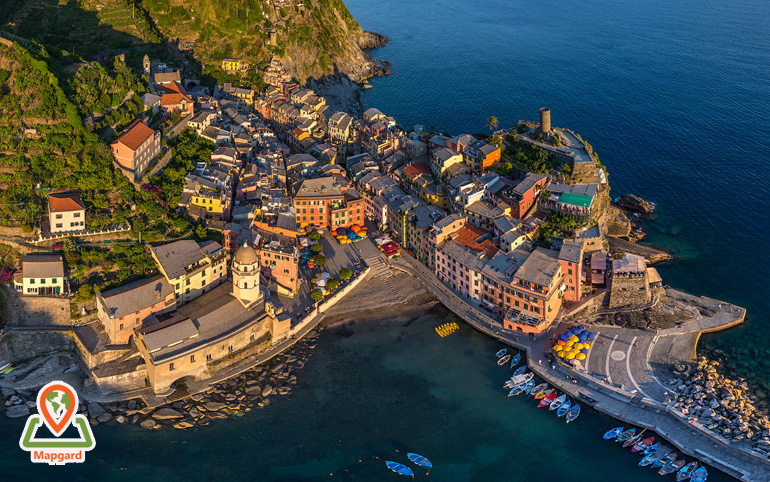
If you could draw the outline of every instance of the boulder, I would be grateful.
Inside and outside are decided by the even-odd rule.
[[[159,425],[156,421],[151,418],[150,418],[143,420],[140,424],[141,427],[146,429],[148,430],[152,430],[158,427]]]
[[[654,211],[654,205],[633,194],[623,194],[615,204],[622,208],[632,212],[648,214]]]
[[[193,407],[188,410],[188,414],[190,417],[197,418],[200,414],[199,410],[195,407]]]
[[[30,415],[30,409],[25,405],[13,405],[6,409],[6,416],[10,418],[15,418],[26,417]]]
[[[113,418],[111,414],[109,413],[105,413],[99,416],[98,416],[96,420],[101,423],[105,423],[110,421]]]
[[[192,423],[186,421],[182,421],[177,423],[173,425],[174,428],[183,430],[186,429],[193,427]]]
[[[2,396],[6,398],[10,397],[16,394],[16,391],[12,389],[8,388],[2,388],[0,391],[1,394],[2,392]]]
[[[133,410],[137,409],[137,404],[136,400],[132,400],[129,400],[127,404],[127,409],[129,410]]]
[[[175,409],[166,407],[159,409],[153,413],[152,417],[157,420],[162,420],[182,418],[185,416]]]
[[[126,422],[127,420],[128,419],[124,416],[122,415],[118,415],[115,417],[115,421],[118,423],[122,424]]]
[[[247,395],[259,395],[262,393],[262,389],[259,385],[255,385],[253,386],[247,387],[245,391]]]
[[[220,402],[212,401],[204,404],[205,409],[208,411],[218,411],[223,409],[226,408],[226,404]]]
[[[264,397],[266,397],[272,394],[273,392],[273,387],[270,385],[266,385],[262,390],[261,395]]]
[[[100,416],[106,413],[106,410],[102,406],[95,402],[88,403],[88,412],[90,417],[96,419]]]

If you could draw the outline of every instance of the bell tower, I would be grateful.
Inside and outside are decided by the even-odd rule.
[[[233,296],[240,300],[246,308],[257,302],[262,300],[260,289],[260,268],[258,255],[252,247],[245,245],[238,249],[233,257],[232,270]]]

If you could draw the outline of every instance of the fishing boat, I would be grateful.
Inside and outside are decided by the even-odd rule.
[[[642,455],[649,455],[657,452],[658,448],[658,444],[656,443],[649,446],[642,451]]]
[[[566,419],[566,423],[569,423],[573,421],[579,416],[580,412],[580,406],[576,404],[572,406],[567,414]]]
[[[672,473],[677,472],[685,465],[685,460],[681,459],[663,466],[658,473],[660,475],[667,475]]]
[[[617,427],[608,431],[603,435],[603,439],[606,440],[617,438],[623,431],[623,427]]]
[[[658,459],[659,455],[656,453],[652,453],[642,458],[638,465],[644,467],[650,465],[656,461]]]
[[[571,407],[571,401],[567,401],[561,405],[558,409],[557,413],[557,417],[561,417],[567,414],[569,410]]]
[[[552,393],[543,398],[540,402],[538,406],[540,408],[541,408],[551,404],[556,398],[556,394],[557,393],[553,392]]]
[[[524,365],[518,368],[514,371],[514,375],[520,375],[527,371],[527,367],[528,366]]]
[[[510,355],[504,355],[498,360],[497,364],[500,366],[507,364],[511,357]]]
[[[706,482],[708,475],[707,469],[705,467],[701,466],[694,472],[691,478],[691,482]]]
[[[12,367],[8,368],[2,372],[1,371],[0,376],[5,376],[9,374],[15,370],[15,367],[11,366]]]
[[[634,428],[626,430],[618,435],[615,441],[618,442],[624,442],[635,435],[636,430],[637,429]]]
[[[496,353],[496,357],[499,358],[500,358],[507,354],[507,348],[505,348],[500,350]]]
[[[525,386],[524,391],[525,394],[529,394],[535,386],[535,381],[533,380],[529,380]]]
[[[425,457],[415,453],[407,453],[407,456],[412,462],[421,467],[427,468],[429,471],[432,467],[432,463]]]
[[[7,369],[11,366],[11,363],[8,363],[0,367],[0,373],[1,373]]]
[[[523,392],[524,386],[523,384],[519,384],[511,389],[509,392],[508,396],[511,397],[511,396],[515,396]]]
[[[555,389],[551,388],[544,390],[535,395],[535,399],[538,400],[545,398],[549,396],[555,392]]]
[[[563,405],[566,400],[566,394],[562,394],[562,395],[555,399],[549,406],[549,410],[555,410],[559,409],[559,407]]]
[[[388,460],[384,462],[388,467],[391,470],[399,475],[405,475],[409,477],[414,477],[414,473],[410,468],[403,464],[399,464],[398,462],[393,462]]]
[[[678,471],[676,477],[677,482],[682,482],[691,478],[694,474],[699,465],[698,461],[693,461],[681,467]]]
[[[635,453],[639,452],[643,450],[644,450],[651,445],[654,439],[653,437],[649,437],[647,438],[639,441],[632,447],[631,451]]]
[[[639,434],[634,436],[630,438],[623,443],[623,447],[625,448],[634,446],[637,442],[641,440],[642,433]]]
[[[675,460],[678,454],[674,451],[670,451],[664,456],[660,458],[654,462],[653,467],[663,467],[671,463]]]
[[[520,354],[517,354],[512,358],[511,363],[511,368],[515,367],[519,363],[521,359],[521,355]]]
[[[409,468],[399,463],[392,461],[386,461],[386,466],[392,471],[404,476],[409,476],[413,477],[414,475],[413,471]]]
[[[533,396],[537,396],[540,393],[548,388],[548,384],[546,383],[541,383],[533,388],[529,393]]]

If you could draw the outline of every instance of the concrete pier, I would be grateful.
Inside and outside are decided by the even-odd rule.
[[[682,452],[710,464],[743,481],[770,481],[770,460],[751,450],[751,445],[727,440],[697,423],[693,423],[666,403],[670,389],[674,388],[664,376],[663,366],[675,361],[691,361],[700,333],[722,330],[745,321],[745,309],[709,298],[697,297],[670,289],[670,296],[698,305],[699,312],[709,315],[696,317],[676,328],[652,332],[605,325],[591,327],[598,335],[585,362],[585,370],[575,370],[558,364],[553,367],[546,361],[545,356],[553,342],[551,337],[569,328],[569,323],[557,326],[538,339],[504,330],[501,324],[468,300],[461,297],[438,279],[431,271],[405,252],[400,259],[391,261],[393,267],[413,274],[444,305],[476,329],[509,345],[526,352],[529,368],[547,382],[592,408],[625,422],[653,430]]]

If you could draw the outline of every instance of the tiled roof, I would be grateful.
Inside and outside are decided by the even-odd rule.
[[[84,210],[85,208],[84,204],[79,194],[75,193],[62,193],[60,194],[50,194],[48,198],[50,212],[66,212],[71,211]]]
[[[23,278],[60,278],[64,277],[64,267],[63,260],[61,255],[50,255],[30,254],[24,256],[22,263],[22,272]]]
[[[163,300],[168,296],[174,293],[173,287],[169,284],[164,276],[159,275],[148,278],[144,278],[114,289],[102,292],[99,295],[102,299],[109,315],[115,318],[119,318],[128,314],[134,313],[151,306]]]
[[[141,119],[137,119],[129,125],[121,136],[116,141],[126,146],[133,151],[137,150],[147,139],[152,137],[155,133],[155,131],[143,123]]]

